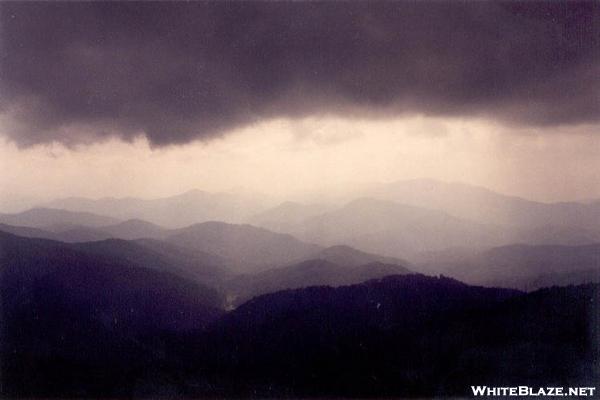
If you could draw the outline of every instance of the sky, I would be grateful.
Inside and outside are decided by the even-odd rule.
[[[113,3],[0,3],[0,207],[13,210],[55,197],[168,196],[194,188],[212,191],[252,191],[282,198],[347,190],[371,183],[420,178],[465,182],[541,201],[555,201],[600,198],[600,7],[596,2],[513,2],[375,2]]]

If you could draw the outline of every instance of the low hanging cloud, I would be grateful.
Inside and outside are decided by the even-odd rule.
[[[600,2],[586,2],[470,3],[431,2],[316,2],[68,3],[0,3],[0,115],[3,133],[21,146],[57,141],[68,144],[99,141],[110,135],[128,140],[142,133],[156,146],[214,138],[234,128],[276,117],[297,117],[322,114],[376,118],[415,113],[442,116],[478,116],[516,125],[549,127],[599,122],[600,116]]]

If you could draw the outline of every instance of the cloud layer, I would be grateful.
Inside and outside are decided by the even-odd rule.
[[[465,3],[359,2],[161,3],[0,3],[0,109],[3,133],[22,146],[54,141],[70,144],[95,141],[113,135],[127,140],[143,133],[154,146],[166,145],[219,136],[231,129],[271,118],[327,114],[380,118],[406,113],[437,115],[479,116],[521,125],[549,126],[599,122],[600,116],[600,7],[598,2],[506,3],[475,2]]]

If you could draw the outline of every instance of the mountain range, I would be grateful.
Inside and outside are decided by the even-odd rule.
[[[326,246],[345,244],[366,251],[414,260],[419,258],[419,253],[437,251],[466,245],[481,249],[517,243],[573,245],[595,243],[600,241],[599,232],[577,227],[561,226],[528,227],[524,226],[484,224],[464,218],[455,217],[447,212],[402,204],[396,202],[371,198],[361,198],[317,216],[312,216],[305,219],[299,217],[307,213],[301,211],[295,216],[286,215],[287,221],[274,222],[271,218],[265,225],[279,232],[286,232],[306,241]]]
[[[217,220],[227,222],[238,223],[246,220],[251,216],[266,208],[268,201],[259,196],[229,194],[231,193],[211,193],[199,190],[192,190],[181,194],[169,197],[154,199],[128,198],[113,198],[91,199],[76,197],[54,200],[43,206],[79,212],[86,212],[104,215],[120,220],[139,219],[170,228],[179,228],[195,223]]]
[[[306,241],[326,245],[348,245],[366,251],[397,257],[408,257],[417,252],[454,246],[465,243],[471,243],[475,246],[489,246],[497,243],[496,237],[500,235],[500,230],[494,227],[475,223],[468,220],[460,219],[443,212],[386,201],[365,198],[353,201],[335,210],[306,220],[291,233]]]
[[[51,239],[66,242],[81,242],[101,240],[111,238],[128,239],[149,238],[162,239],[169,233],[168,229],[140,220],[129,220],[121,222],[112,219],[104,222],[103,217],[93,214],[64,211],[56,215],[54,210],[42,209],[32,209],[27,218],[21,218],[21,214],[0,216],[0,230],[22,236]],[[98,224],[86,225],[90,218],[102,222]],[[45,223],[50,220],[55,223],[49,224]],[[35,213],[35,218],[30,216]],[[105,225],[107,221],[111,223]],[[83,214],[84,218],[79,217]]]
[[[499,194],[486,189],[462,184],[423,180],[413,180],[375,186],[360,192],[366,196],[340,204],[306,204],[287,202],[268,209],[268,201],[257,200],[255,195],[213,194],[196,190],[168,198],[149,200],[133,198],[118,199],[108,198],[95,200],[80,198],[72,198],[54,201],[49,204],[65,210],[38,208],[21,213],[0,215],[0,223],[16,226],[33,227],[56,232],[48,238],[66,241],[85,241],[105,239],[111,237],[130,239],[145,237],[164,239],[172,229],[181,229],[199,222],[219,221],[251,224],[274,232],[290,234],[304,241],[326,247],[334,245],[348,245],[364,251],[415,260],[419,253],[436,251],[468,245],[481,249],[518,243],[541,245],[580,245],[600,242],[599,213],[598,203],[541,203]]]
[[[593,240],[598,240],[598,228],[600,220],[600,201],[545,203],[502,194],[482,187],[456,182],[446,182],[429,179],[413,179],[373,185],[351,191],[330,205],[312,204],[302,204],[287,202],[263,212],[250,222],[276,231],[289,229],[312,217],[329,212],[340,206],[361,198],[386,201],[416,207],[444,212],[452,216],[485,225],[534,229],[550,227],[554,229],[572,229],[581,233],[586,232],[592,235]]]
[[[600,203],[596,202],[581,203],[577,202],[566,202],[546,203],[533,201],[514,196],[503,195],[485,188],[456,182],[452,183],[426,179],[416,179],[377,185],[363,191],[363,196],[398,202],[404,204],[443,211],[460,218],[464,218],[486,224],[525,226],[532,227],[555,226],[569,226],[597,231],[600,224]]]
[[[232,285],[227,282],[237,274],[246,277],[260,271],[282,269],[281,273],[274,275],[282,282],[274,285],[279,289],[304,286],[297,279],[292,286],[286,286],[287,278],[283,277],[292,265],[308,261],[326,261],[322,273],[311,277],[312,283],[338,285],[348,281],[344,276],[352,270],[356,276],[358,267],[373,264],[373,271],[362,273],[366,278],[383,276],[384,269],[374,264],[395,266],[396,271],[405,271],[410,264],[404,260],[363,252],[347,246],[336,246],[325,248],[303,242],[288,235],[276,233],[247,225],[237,225],[215,222],[196,224],[183,229],[169,230],[138,221],[131,221],[103,228],[97,232],[110,232],[124,236],[142,236],[142,238],[129,240],[112,238],[95,240],[87,242],[78,241],[66,243],[58,241],[64,234],[31,228],[0,225],[0,231],[26,237],[50,239],[76,251],[81,251],[99,258],[118,257],[124,264],[157,270],[168,271],[203,284],[209,284],[226,292],[229,296],[239,297],[238,292],[228,293],[234,288],[247,294],[255,292],[247,287],[253,279],[235,278],[245,285]],[[341,275],[333,278],[326,271],[328,265],[335,265],[335,272]],[[145,227],[163,239],[147,238]],[[304,271],[305,276],[310,278],[310,272]],[[130,226],[143,229],[130,229]]]
[[[545,289],[526,294],[517,290],[477,287],[448,278],[414,274],[396,260],[342,246],[324,248],[251,226],[204,222],[184,229],[166,239],[106,240],[72,243],[0,233],[0,287],[2,305],[0,319],[1,395],[11,397],[119,397],[171,395],[176,397],[287,396],[465,396],[473,378],[496,385],[543,384],[549,370],[556,381],[588,386],[599,378],[593,362],[598,358],[598,316],[593,305],[600,301],[598,285]],[[228,261],[265,257],[275,263],[302,257],[306,259],[262,270],[266,265],[241,275]],[[597,249],[583,246],[581,256],[565,255],[551,271],[566,271],[566,261],[593,262]],[[507,260],[500,270],[515,265],[524,250],[499,249],[490,251],[495,260]],[[539,256],[560,254],[566,249],[539,249]],[[507,356],[512,362],[505,368]]]
[[[210,287],[198,283],[185,269],[170,269],[175,265],[182,267],[187,256],[157,240],[128,241],[113,239],[105,241],[71,244],[42,239],[26,238],[0,233],[1,338],[2,378],[1,395],[9,397],[154,397],[168,394],[172,397],[319,396],[411,397],[466,396],[473,379],[497,386],[510,386],[525,382],[532,385],[543,385],[550,371],[555,382],[588,387],[600,377],[594,363],[598,356],[598,315],[593,307],[600,299],[599,285],[545,289],[526,294],[516,290],[471,286],[452,279],[412,274],[398,266],[374,266],[394,275],[346,286],[314,286],[268,293],[243,303],[228,313],[223,296]],[[327,260],[310,261],[255,276],[255,282],[262,283],[281,273],[293,282],[295,272],[308,285],[312,276],[339,268]],[[359,272],[362,267],[344,267]]]
[[[0,230],[22,236],[42,238],[67,242],[99,241],[114,238],[130,240],[143,239],[155,239],[154,245],[177,247],[191,257],[198,257],[203,264],[210,258],[212,265],[223,267],[230,274],[250,274],[275,268],[287,267],[304,261],[323,259],[342,267],[367,265],[374,262],[400,265],[426,273],[441,273],[472,283],[530,290],[555,284],[572,284],[598,281],[598,261],[592,257],[579,257],[578,253],[595,247],[591,232],[581,228],[553,227],[527,229],[523,228],[480,224],[452,216],[445,212],[404,205],[388,201],[369,199],[360,199],[316,216],[310,216],[292,229],[293,224],[285,225],[294,231],[292,236],[248,225],[236,225],[212,221],[177,229],[170,229],[138,219],[116,222],[113,218],[89,213],[50,209],[34,209],[21,213],[0,215],[0,221],[17,223],[22,226],[0,224]],[[274,213],[290,217],[288,212],[301,209],[302,205],[289,203],[282,208],[288,211]],[[490,256],[501,248],[510,262]],[[210,281],[225,281],[224,274]],[[308,209],[323,211],[323,206]],[[304,217],[314,212],[299,212]],[[554,268],[559,262],[561,268]]]

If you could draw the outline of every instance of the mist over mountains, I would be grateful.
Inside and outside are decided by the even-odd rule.
[[[208,2],[0,2],[0,399],[80,399],[301,399],[451,399],[476,397],[474,386],[505,389],[514,387],[579,389],[589,394],[600,383],[600,84],[600,1],[409,2],[246,1]]]
[[[215,194],[194,190],[176,196],[154,200],[105,198],[97,200],[70,198],[43,204],[54,208],[35,208],[22,213],[0,215],[0,222],[10,225],[56,230],[77,227],[104,227],[116,230],[107,234],[124,238],[136,238],[143,234],[158,238],[160,229],[156,228],[154,233],[141,227],[133,228],[135,219],[141,225],[147,222],[173,229],[209,221],[220,221],[234,223],[246,223],[282,233],[289,233],[307,241],[325,245],[339,244],[376,243],[377,251],[403,257],[402,251],[411,253],[449,248],[467,242],[474,246],[492,246],[522,242],[536,244],[574,244],[593,243],[599,240],[600,210],[598,202],[576,203],[542,203],[499,194],[483,188],[462,184],[428,180],[411,180],[382,185],[372,185],[370,189],[359,189],[355,196],[322,204],[307,204],[288,202],[273,206],[271,199],[245,194]],[[377,234],[398,234],[403,227],[413,229],[404,229],[407,243],[397,250],[386,250],[390,245],[378,244]],[[132,231],[129,235],[107,226],[126,221]],[[85,214],[57,216],[66,210]],[[354,238],[365,234],[366,239]]]
[[[233,396],[463,396],[474,379],[497,385],[546,384],[549,375],[555,384],[588,385],[598,379],[597,311],[600,277],[600,239],[593,223],[597,204],[545,204],[499,195],[481,188],[430,181],[411,181],[380,187],[365,196],[337,203],[311,204],[288,202],[274,206],[230,195],[224,197],[196,191],[166,199],[59,200],[50,204],[57,208],[39,207],[19,213],[0,215],[0,251],[2,394],[13,397],[66,396],[94,397],[151,396],[168,393],[176,397]],[[517,217],[523,213],[531,217],[523,221]],[[543,221],[546,212],[555,217]],[[508,356],[511,368],[503,367]]]
[[[146,200],[130,198],[93,200],[73,198],[51,202],[55,207],[61,205],[65,209],[37,208],[14,214],[0,214],[4,231],[24,236],[71,242],[97,241],[112,238],[132,240],[145,238],[159,240],[221,258],[230,268],[242,274],[295,263],[308,259],[323,248],[341,246],[380,255],[378,262],[387,263],[385,257],[393,259],[393,263],[422,265],[424,271],[459,271],[446,265],[474,258],[480,253],[489,249],[521,243],[533,246],[568,246],[591,245],[600,242],[600,230],[595,222],[599,214],[597,203],[541,203],[499,194],[486,189],[463,184],[426,180],[410,180],[384,185],[374,185],[369,189],[360,189],[361,197],[336,203],[308,204],[288,201],[271,208],[269,201],[259,201],[257,195],[213,194],[196,190],[168,198]],[[467,253],[459,260],[455,260],[453,254],[462,247]],[[541,269],[536,275],[570,272]],[[596,265],[585,262],[586,269],[595,269]],[[218,222],[237,220],[237,225]],[[467,273],[456,277],[465,280]],[[575,265],[573,270],[582,270]]]
[[[596,230],[600,222],[600,208],[598,203],[561,202],[557,203],[541,203],[513,196],[502,195],[485,188],[458,183],[449,183],[433,180],[409,180],[376,186],[366,192],[370,197],[400,202],[404,204],[445,211],[455,216],[487,224],[511,225],[536,227],[543,226],[569,226]]]
[[[95,200],[75,197],[51,201],[45,205],[46,207],[105,215],[119,220],[138,219],[173,228],[187,226],[195,222],[203,222],[213,220],[228,222],[239,222],[244,221],[261,210],[268,201],[257,196],[222,193],[211,193],[195,189],[175,196],[157,199],[121,198],[104,198]]]
[[[539,245],[517,244],[506,246],[496,247],[482,251],[464,252],[451,250],[437,254],[424,255],[419,267],[421,271],[446,274],[468,283],[518,288],[525,290],[531,290],[554,285],[560,285],[575,284],[587,282],[600,282],[600,244],[594,244],[570,246],[558,245]]]

